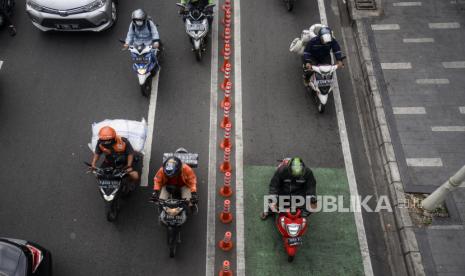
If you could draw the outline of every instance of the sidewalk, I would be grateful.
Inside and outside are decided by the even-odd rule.
[[[384,107],[384,112],[375,111],[380,130],[385,123],[388,129],[380,131],[381,148],[385,151],[385,159],[394,201],[399,201],[398,208],[404,199],[403,193],[430,193],[443,183],[465,163],[465,13],[463,1],[428,1],[402,2],[394,0],[387,0],[382,3],[382,15],[377,17],[359,18],[356,24],[362,48],[365,41],[368,51],[360,49],[366,77],[371,92],[374,109]],[[402,210],[397,208],[398,230],[411,229],[415,235],[401,235],[404,243],[404,255],[415,253],[410,256],[411,275],[465,275],[465,188],[462,184],[447,200],[446,205],[450,218],[433,219],[431,226],[424,227],[415,226]],[[391,144],[395,155],[389,154]],[[414,263],[421,259],[422,265]],[[370,78],[370,72],[374,78]]]

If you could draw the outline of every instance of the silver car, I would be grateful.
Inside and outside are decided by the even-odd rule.
[[[26,0],[26,10],[32,21],[33,25],[43,31],[57,30],[58,31],[101,31],[110,27],[117,21],[117,0]]]

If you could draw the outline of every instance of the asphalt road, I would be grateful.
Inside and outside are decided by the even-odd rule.
[[[0,235],[33,240],[53,251],[55,275],[205,275],[206,214],[209,124],[210,72],[209,51],[201,63],[196,63],[173,1],[121,1],[119,9],[120,20],[115,27],[102,33],[42,33],[34,28],[23,11],[25,1],[18,1],[14,18],[18,31],[16,38],[9,38],[4,31],[0,32],[0,59],[4,61],[0,74],[0,143],[2,147],[0,209]],[[125,36],[131,10],[142,6],[156,21],[166,49],[159,85],[150,166],[150,180],[161,163],[162,152],[172,151],[181,146],[200,154],[200,166],[196,171],[199,179],[200,213],[185,225],[183,242],[175,259],[168,258],[165,229],[157,225],[154,208],[147,201],[151,189],[140,189],[124,204],[118,223],[112,224],[105,221],[103,204],[92,176],[85,174],[86,167],[81,163],[92,157],[87,145],[90,139],[90,123],[108,118],[122,118],[138,120],[148,115],[148,101],[140,95],[136,78],[131,69],[128,54],[120,51],[119,39]],[[289,14],[281,1],[241,1],[242,34],[244,150],[244,165],[274,165],[277,158],[298,154],[312,167],[342,168],[344,164],[334,106],[331,98],[325,114],[321,116],[301,84],[300,58],[288,51],[289,44],[301,31],[320,19],[315,1],[298,1],[295,12]],[[362,168],[367,167],[348,69],[339,73],[343,101],[352,149],[360,191],[371,193],[371,181]],[[383,257],[384,246],[375,238],[380,232],[380,220],[375,216],[365,223],[372,255]],[[341,24],[331,9],[331,3],[327,1],[328,16],[335,32],[340,37]],[[387,267],[381,262],[374,263],[376,275],[386,275]]]

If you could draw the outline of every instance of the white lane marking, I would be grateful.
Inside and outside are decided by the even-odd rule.
[[[412,69],[412,66],[410,62],[401,62],[399,63],[381,63],[381,68],[384,70],[389,70],[406,69]]]
[[[1,70],[3,63],[4,62],[0,60],[0,70]]]
[[[396,115],[415,115],[426,114],[426,111],[424,107],[393,107],[393,113]]]
[[[443,84],[448,84],[451,82],[447,79],[416,79],[416,83],[419,84],[426,84],[424,85],[430,84],[434,84],[438,85]]]
[[[215,14],[212,26],[211,60],[211,75],[210,98],[209,151],[208,184],[207,215],[206,251],[206,276],[212,276],[216,275],[215,266],[216,240],[215,241],[216,215],[216,190],[217,164],[217,119],[218,97],[218,19],[219,15],[218,10],[218,1],[217,4],[214,8],[214,14]]]
[[[445,23],[428,23],[430,29],[455,29],[460,28],[460,24],[457,22],[447,22]]]
[[[392,6],[397,7],[405,7],[418,6],[422,6],[422,2],[397,2],[392,4],[394,5]]]
[[[463,225],[432,225],[427,227],[429,228],[427,229],[442,230],[464,230],[465,228]]]
[[[407,166],[414,167],[442,167],[443,165],[441,158],[406,158]]]
[[[403,41],[403,43],[433,43],[435,41],[434,38],[404,38]]]
[[[400,28],[399,24],[372,24],[371,27],[373,31],[393,30],[399,30]]]
[[[459,108],[459,112],[462,114],[465,114],[465,106],[460,106]]]
[[[465,68],[465,61],[454,61],[450,62],[442,62],[442,64],[444,68],[453,69],[460,69]]]
[[[235,166],[236,170],[236,197],[235,195],[236,203],[236,255],[237,261],[236,270],[236,275],[241,276],[245,276],[245,242],[244,209],[243,173],[243,140],[242,95],[241,47],[241,29],[240,0],[234,0],[234,67],[235,68],[234,75],[235,81],[234,85],[235,107],[235,158],[236,162]]]
[[[156,75],[152,80],[152,89],[151,93],[148,114],[148,131],[145,146],[144,148],[145,154],[143,158],[143,165],[141,179],[141,187],[147,187],[149,182],[149,173],[151,156],[151,152],[153,136],[155,118],[156,112],[156,108],[158,89],[159,77],[161,72],[161,68]]]
[[[348,136],[345,121],[342,103],[339,90],[337,75],[335,71],[334,76],[334,86],[333,93],[336,112],[340,137],[347,177],[348,179],[350,194],[355,196],[359,195],[353,164]],[[370,255],[363,219],[362,212],[354,212],[354,218],[356,226],[358,239],[364,270],[366,276],[374,276]],[[328,25],[328,23],[325,8],[324,0],[318,0],[318,4],[320,16],[321,24]]]
[[[431,129],[433,132],[465,132],[465,126],[435,126],[431,127]]]

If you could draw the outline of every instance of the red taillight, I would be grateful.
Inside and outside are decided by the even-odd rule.
[[[35,247],[31,245],[27,244],[27,247],[30,251],[32,255],[32,271],[33,273],[36,271],[40,264],[43,258],[43,255],[41,251]]]

